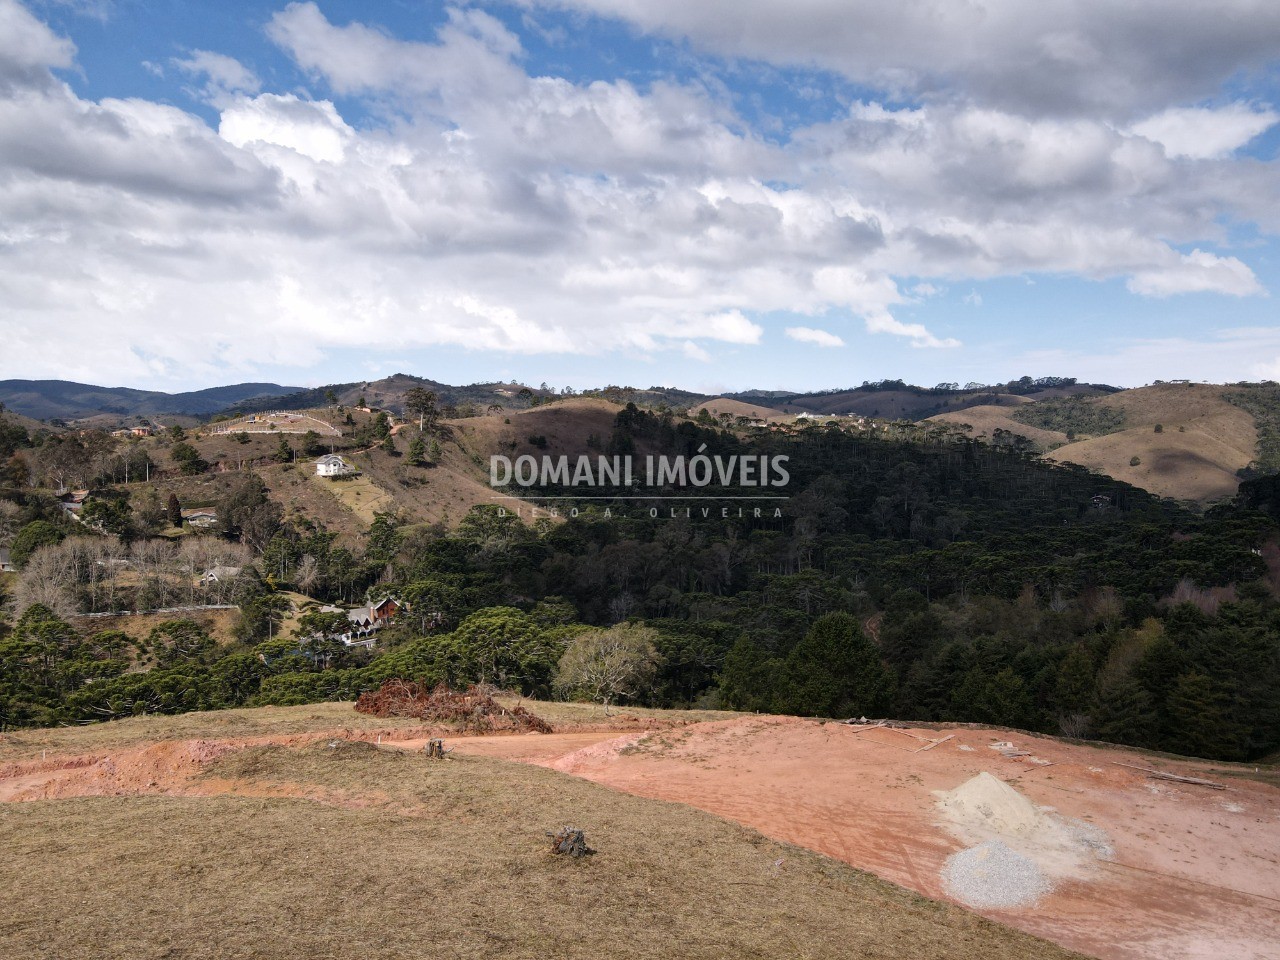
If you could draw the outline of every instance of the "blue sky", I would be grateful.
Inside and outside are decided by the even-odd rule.
[[[449,382],[509,379],[573,386],[670,384],[707,392],[750,388],[822,389],[893,377],[926,384],[1058,374],[1123,385],[1177,378],[1220,380],[1280,378],[1278,190],[1280,10],[1255,0],[1204,5],[1156,0],[937,5],[811,0],[804,9],[765,0],[495,0],[479,3],[0,0],[0,337],[0,377],[52,377],[175,390],[249,379],[308,385],[410,372]]]

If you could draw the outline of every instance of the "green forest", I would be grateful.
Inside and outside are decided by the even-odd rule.
[[[566,649],[590,630],[630,623],[652,640],[651,667],[629,691],[631,702],[661,706],[699,706],[829,717],[859,716],[986,723],[1227,760],[1253,760],[1280,750],[1280,568],[1275,545],[1280,494],[1271,478],[1248,482],[1237,501],[1200,514],[1085,469],[1040,462],[1021,449],[991,446],[945,430],[895,440],[815,426],[790,434],[734,432],[627,405],[600,446],[611,453],[786,455],[791,476],[781,517],[737,510],[739,490],[688,490],[675,517],[666,502],[635,500],[635,489],[592,490],[616,500],[556,501],[562,518],[529,521],[496,507],[475,508],[452,532],[381,513],[356,552],[315,522],[286,522],[260,481],[247,472],[219,506],[220,525],[206,539],[243,551],[244,572],[225,599],[241,609],[235,644],[220,644],[179,614],[140,640],[119,633],[76,630],[53,599],[30,603],[0,629],[0,723],[5,727],[89,722],[139,714],[351,698],[391,677],[457,684],[484,682],[542,697],[573,695],[560,673]],[[50,498],[10,475],[0,480],[15,564],[42,563],[81,609],[109,609],[121,599],[108,596],[83,525],[72,525]],[[306,641],[276,636],[288,603],[285,589],[338,605],[393,595],[408,606],[371,651],[350,649],[339,640],[345,618],[316,610],[304,616]],[[142,559],[150,542],[130,527],[128,502],[118,507],[113,544]],[[8,427],[0,435],[5,457],[36,439]],[[523,496],[573,496],[572,489],[542,489]]]

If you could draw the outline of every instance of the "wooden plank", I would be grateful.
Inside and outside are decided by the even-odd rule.
[[[1154,778],[1181,783],[1203,786],[1213,789],[1222,790],[1227,789],[1224,785],[1204,779],[1180,775],[1120,762],[1111,761],[1116,765],[1141,771]]]
[[[953,734],[931,742],[924,746],[912,752],[922,752],[930,750],[937,746],[954,738],[954,734]]]
[[[904,729],[896,727],[886,727],[886,728],[910,737],[919,741],[927,742],[931,742],[931,738],[924,737],[910,732]]]

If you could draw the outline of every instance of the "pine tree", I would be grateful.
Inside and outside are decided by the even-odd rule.
[[[1127,678],[1102,692],[1092,718],[1093,734],[1101,739],[1141,747],[1154,747],[1158,737],[1158,720],[1154,707],[1154,700],[1148,691],[1135,679]]]
[[[883,715],[892,701],[896,683],[894,673],[882,660],[878,649],[862,632],[854,618],[846,613],[833,613],[820,618],[787,657],[784,669],[785,678],[779,706],[787,712],[818,716]]]
[[[1243,759],[1242,729],[1231,716],[1229,699],[1222,687],[1206,675],[1199,673],[1187,673],[1178,677],[1169,696],[1168,707],[1170,723],[1167,746],[1177,752],[1198,757],[1237,760]]]
[[[166,506],[166,515],[169,522],[172,526],[179,527],[182,525],[181,503],[175,493],[171,493],[168,498]]]
[[[426,459],[426,446],[421,436],[418,436],[413,439],[409,446],[407,456],[408,463],[415,466],[421,466],[425,465]]]
[[[1063,660],[1058,668],[1054,688],[1054,701],[1059,714],[1087,711],[1091,705],[1094,689],[1094,666],[1093,659],[1088,650],[1083,644],[1077,644]]]
[[[290,462],[293,458],[293,451],[288,442],[287,437],[281,435],[279,444],[273,458],[278,462],[285,463]]]

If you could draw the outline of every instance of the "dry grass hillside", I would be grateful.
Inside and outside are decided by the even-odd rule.
[[[953,958],[957,960],[1063,960],[1076,954],[946,904],[930,900],[832,860],[684,805],[636,797],[540,767],[457,753],[444,761],[348,739],[335,726],[359,719],[347,705],[345,717],[333,716],[336,706],[294,708],[295,723],[281,722],[281,711],[235,711],[221,728],[239,741],[190,740],[193,729],[208,737],[211,717],[149,718],[147,746],[132,754],[98,744],[93,759],[111,761],[113,788],[0,804],[1,873],[8,905],[0,929],[0,956],[30,958],[422,958],[776,958]],[[551,855],[546,833],[566,824],[583,828],[595,854],[578,860]],[[30,776],[8,763],[3,784],[17,800],[28,783],[69,760],[56,747]],[[329,735],[253,741],[283,728],[319,730],[327,719]],[[58,743],[52,732],[32,731],[32,738]]]
[[[1204,503],[1234,495],[1239,482],[1236,471],[1248,464],[1256,456],[1257,430],[1251,415],[1222,399],[1222,387],[1196,384],[1161,384],[1118,393],[1093,401],[1124,412],[1126,428],[1120,432],[1071,443],[1052,452],[1049,458],[1092,468],[1165,497]],[[1130,465],[1135,456],[1141,462]],[[1158,423],[1162,432],[1154,432]]]
[[[68,618],[75,627],[86,634],[110,631],[119,631],[136,640],[145,640],[155,628],[167,621],[181,619],[194,621],[207,633],[216,640],[227,645],[236,639],[235,632],[240,620],[240,611],[236,609],[216,610],[191,610],[169,613],[149,613],[113,616],[73,616]]]
[[[691,407],[689,411],[690,415],[696,417],[702,410],[706,410],[714,417],[718,417],[722,414],[728,414],[735,418],[740,416],[761,419],[784,417],[790,420],[792,415],[785,414],[780,410],[723,397],[719,397]]]
[[[984,405],[933,416],[929,420],[970,425],[972,435],[989,439],[998,428],[1029,438],[1049,459],[1081,465],[1169,498],[1203,504],[1234,495],[1239,482],[1237,471],[1255,458],[1258,434],[1252,415],[1223,399],[1224,387],[1198,384],[1161,384],[1091,397],[1087,402],[1122,412],[1125,428],[1117,432],[1069,442],[1065,432],[1031,426],[1012,419],[1018,405],[1039,402],[1040,398],[1015,398],[1021,403],[1005,406]],[[1049,390],[1042,399],[1054,399]]]
[[[955,412],[941,414],[928,419],[933,421],[967,425],[971,428],[969,435],[984,439],[990,439],[998,428],[1028,438],[1042,451],[1067,442],[1066,434],[1058,431],[1042,429],[1018,422],[1009,416],[1017,406],[1004,406],[982,405]]]

